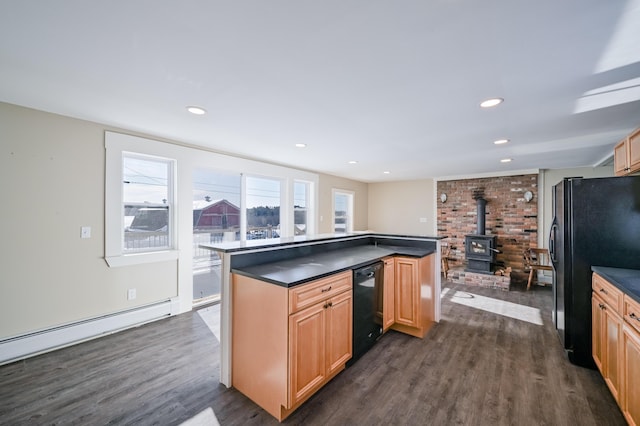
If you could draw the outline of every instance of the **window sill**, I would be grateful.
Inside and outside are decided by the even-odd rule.
[[[115,256],[108,256],[104,258],[109,267],[118,267],[135,265],[148,263],[152,263],[176,260],[178,259],[179,252],[176,250],[168,250],[166,251],[150,252],[138,253]]]

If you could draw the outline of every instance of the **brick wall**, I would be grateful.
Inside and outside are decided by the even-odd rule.
[[[476,202],[473,198],[473,192],[483,188],[486,201],[486,235],[496,235],[498,252],[496,261],[499,268],[512,267],[512,281],[517,282],[526,281],[527,275],[523,270],[523,251],[528,248],[537,246],[537,226],[538,174],[446,181],[439,181],[437,185],[438,197],[437,218],[438,235],[448,238],[444,240],[452,247],[449,264],[451,268],[464,266],[465,252],[464,241],[465,235],[477,233],[477,211]],[[524,198],[524,194],[528,189],[534,194],[533,198],[528,204]],[[440,202],[441,193],[446,193],[447,199],[445,203]]]

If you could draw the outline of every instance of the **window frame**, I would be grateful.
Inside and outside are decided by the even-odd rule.
[[[176,192],[177,186],[177,161],[172,153],[172,148],[164,143],[111,132],[105,132],[105,147],[106,153],[105,176],[105,260],[109,267],[117,267],[166,261],[177,260],[179,255],[178,244],[178,233]],[[169,173],[167,186],[169,210],[169,223],[168,246],[157,249],[129,251],[124,249],[124,232],[123,165],[125,156],[154,159],[169,163]]]
[[[167,226],[167,244],[157,248],[126,249],[126,228],[123,221],[123,232],[121,235],[122,253],[127,255],[132,254],[154,252],[170,250],[175,247],[175,210],[176,206],[175,201],[175,191],[173,183],[175,179],[175,160],[167,158],[138,153],[136,152],[122,151],[122,157],[123,165],[126,159],[133,159],[157,163],[166,165],[167,171],[167,196],[165,204],[157,203],[135,203],[142,206],[155,207],[162,207],[166,206],[168,211]],[[125,200],[123,195],[121,202],[121,207],[123,212],[127,205],[133,205]],[[122,181],[124,184],[124,167],[123,167]],[[124,196],[124,186],[122,193]]]
[[[294,224],[289,224],[290,218],[287,210],[283,207],[288,199],[288,192],[285,185],[286,178],[249,173],[242,173],[241,200],[241,236],[240,241],[247,241],[247,234],[249,227],[247,214],[249,209],[247,201],[248,193],[248,179],[262,180],[271,181],[278,184],[279,192],[278,196],[279,202],[279,238],[289,236],[290,230]]]
[[[314,182],[300,179],[293,179],[291,192],[292,196],[292,230],[295,237],[295,184],[303,184],[305,188],[306,222],[305,236],[314,235],[315,233],[315,206],[314,199],[315,193]]]
[[[354,227],[354,220],[355,214],[354,210],[355,202],[355,192],[348,190],[333,188],[332,189],[332,233],[336,233],[335,231],[336,219],[336,195],[344,195],[348,197],[346,217],[347,222],[347,226],[344,233],[348,234],[353,233]]]

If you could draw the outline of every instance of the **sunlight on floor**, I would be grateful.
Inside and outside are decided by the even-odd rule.
[[[210,306],[206,308],[200,309],[197,312],[203,320],[219,342],[220,342],[220,304],[216,304]]]
[[[446,287],[442,289],[441,292],[440,298],[442,299],[448,292],[451,289],[447,287]]]
[[[180,424],[180,426],[218,426],[220,425],[215,414],[213,410],[209,407],[190,419]]]
[[[451,297],[451,301],[459,304],[504,316],[524,321],[538,325],[543,325],[541,314],[539,309],[527,306],[492,298],[470,293],[461,291],[456,291],[454,295]],[[444,295],[449,289],[445,288],[442,292]]]

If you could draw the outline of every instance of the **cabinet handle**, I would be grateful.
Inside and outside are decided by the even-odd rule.
[[[630,318],[634,319],[638,321],[640,321],[640,317],[636,316],[635,313],[631,312],[633,313],[629,314]]]
[[[605,294],[608,294],[606,290],[603,288],[602,287],[599,291]]]
[[[329,287],[325,289],[321,289],[321,291],[322,293],[330,291],[332,288],[332,286],[329,286]]]
[[[328,302],[326,302],[323,307],[325,308],[323,309],[327,309],[328,307],[332,307],[332,302],[330,301]]]
[[[600,310],[601,309],[606,309],[605,305],[604,305],[601,303],[599,303]]]

